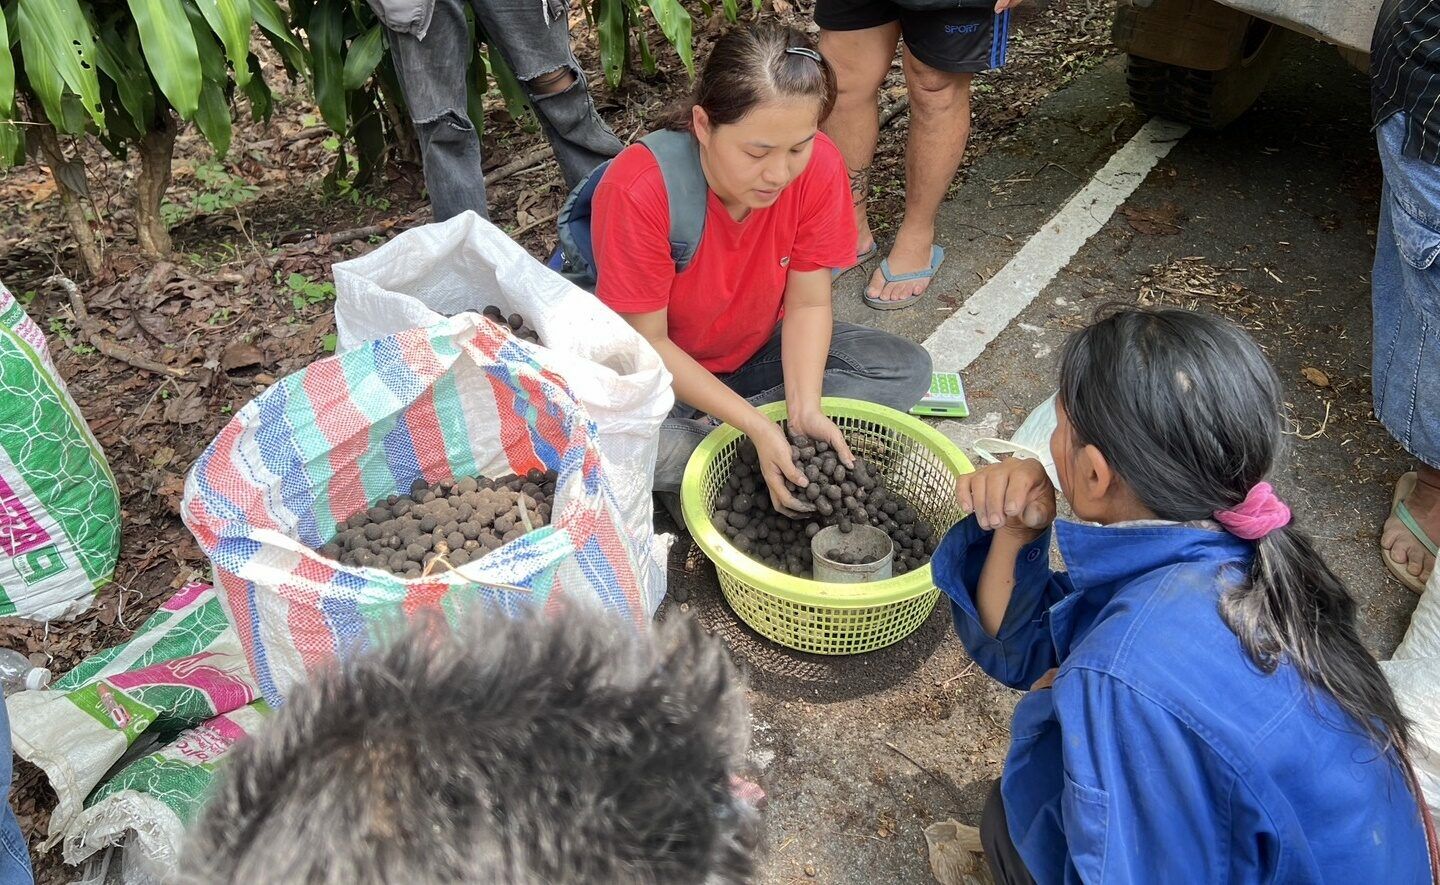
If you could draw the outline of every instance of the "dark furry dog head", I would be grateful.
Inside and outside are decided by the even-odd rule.
[[[520,885],[567,883],[739,883],[749,879],[759,835],[758,814],[732,797],[728,783],[743,757],[749,727],[737,675],[721,646],[688,620],[644,636],[597,614],[575,613],[552,619],[486,617],[453,632],[440,621],[425,622],[379,653],[364,655],[296,690],[261,734],[232,751],[211,800],[192,831],[182,863],[182,881],[213,883],[431,883],[468,881]]]

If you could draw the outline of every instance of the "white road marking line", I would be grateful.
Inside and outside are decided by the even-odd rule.
[[[1068,264],[1083,244],[1102,228],[1173,146],[1190,130],[1188,126],[1156,118],[1147,121],[1043,227],[1025,243],[1010,261],[935,329],[924,342],[937,371],[959,371],[969,365]]]

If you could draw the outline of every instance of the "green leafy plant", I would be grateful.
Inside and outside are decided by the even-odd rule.
[[[277,0],[45,0],[0,0],[0,167],[21,162],[31,139],[53,174],[71,230],[92,273],[101,271],[100,248],[85,212],[88,190],[84,167],[67,148],[68,139],[93,133],[113,155],[124,159],[132,149],[139,154],[140,168],[134,192],[137,240],[143,252],[156,257],[170,252],[168,228],[162,207],[169,180],[176,134],[182,121],[192,121],[219,156],[227,153],[232,135],[232,100],[243,93],[255,119],[269,118],[272,95],[251,42],[262,33],[278,51],[292,78],[307,71],[307,54],[298,36],[290,30]]]
[[[335,290],[332,283],[314,281],[299,273],[292,273],[285,279],[285,286],[290,291],[292,307],[298,312],[312,306],[324,304],[335,298]]]
[[[220,162],[208,162],[197,166],[194,173],[196,181],[196,192],[193,198],[182,204],[167,201],[161,204],[162,219],[168,228],[194,216],[226,211],[247,203],[259,194],[260,189],[228,173]]]

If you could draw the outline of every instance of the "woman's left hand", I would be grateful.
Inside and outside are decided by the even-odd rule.
[[[837,425],[820,411],[818,405],[813,408],[790,409],[788,420],[788,428],[792,435],[803,435],[818,441],[824,441],[830,445],[846,468],[854,467],[854,457]]]

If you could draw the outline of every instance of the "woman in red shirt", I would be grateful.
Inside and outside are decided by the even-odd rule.
[[[857,398],[907,411],[929,388],[931,368],[928,353],[915,343],[877,330],[833,321],[830,270],[853,265],[856,233],[846,169],[837,147],[818,129],[835,102],[834,74],[801,32],[780,26],[763,25],[730,32],[717,41],[699,79],[694,99],[664,125],[694,134],[709,191],[704,233],[691,264],[677,274],[669,242],[669,205],[660,169],[647,147],[632,144],[611,163],[594,194],[593,233],[598,296],[649,340],[673,375],[678,407],[663,427],[655,480],[656,492],[677,492],[689,455],[719,419],[740,429],[756,443],[773,501],[794,512],[811,509],[786,489],[785,479],[802,488],[807,480],[793,464],[786,434],[755,407],[784,398],[792,430],[832,444],[847,465],[853,461],[837,426],[820,412],[821,394]]]

